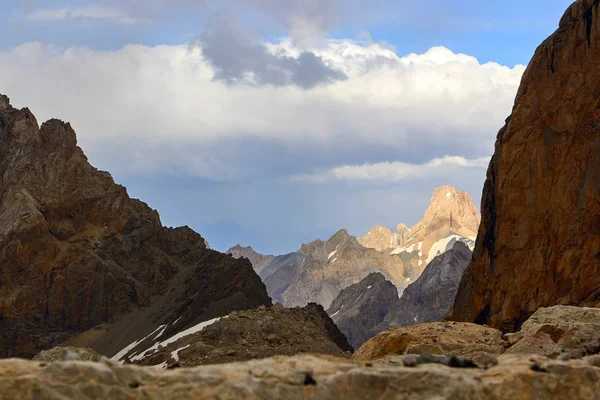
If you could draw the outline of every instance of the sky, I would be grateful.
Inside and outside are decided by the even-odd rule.
[[[487,165],[493,152],[496,134],[510,113],[521,76],[537,46],[557,28],[559,19],[572,1],[556,0],[502,1],[442,0],[219,0],[0,0],[0,92],[9,96],[14,107],[29,107],[40,122],[55,117],[71,123],[78,135],[78,141],[93,165],[109,172],[135,196],[158,210],[166,226],[188,225],[203,235],[213,248],[223,251],[236,244],[251,245],[261,253],[281,254],[297,250],[304,242],[327,238],[343,227],[356,236],[364,235],[370,227],[380,224],[393,228],[400,222],[413,225],[422,217],[435,187],[448,184],[470,193],[479,206]]]

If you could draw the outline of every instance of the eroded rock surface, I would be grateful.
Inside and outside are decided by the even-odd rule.
[[[165,371],[147,367],[121,366],[101,363],[81,362],[52,363],[44,366],[39,363],[15,359],[0,361],[0,398],[37,398],[52,399],[75,398],[150,399],[202,399],[217,398],[240,399],[287,399],[291,400],[322,399],[458,399],[471,400],[488,399],[493,400],[518,399],[600,399],[600,370],[595,357],[565,362],[530,356],[502,356],[489,368],[455,368],[431,362],[410,367],[394,360],[380,363],[357,363],[331,357],[303,356],[279,357],[256,361]]]
[[[488,170],[482,198],[482,221],[472,262],[462,280],[454,307],[448,318],[454,320],[484,323],[512,333],[539,308],[554,305],[596,306],[600,303],[600,151],[600,18],[600,0],[577,0],[566,12],[560,21],[558,30],[538,47],[522,79],[513,110],[497,137],[495,152]]]
[[[485,353],[494,354],[502,354],[505,350],[505,343],[502,338],[502,333],[495,329],[469,323],[447,322],[437,322],[387,330],[370,339],[354,353],[353,359],[361,361],[377,360],[389,355],[418,354],[430,354],[467,357],[474,357]]]
[[[591,354],[598,354],[600,350],[600,309],[565,306],[556,306],[537,310],[523,325],[519,333],[507,335],[509,341],[512,345],[506,353],[523,354],[538,354],[554,358],[561,356],[565,356],[577,358]]]

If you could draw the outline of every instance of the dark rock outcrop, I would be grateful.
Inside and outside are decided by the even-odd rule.
[[[441,321],[454,303],[460,281],[471,259],[472,253],[464,242],[457,241],[452,248],[429,263],[419,278],[406,288],[399,301],[392,305],[382,325],[376,329],[380,331],[391,327],[406,326],[429,322]]]
[[[371,273],[358,283],[343,289],[333,302],[327,312],[339,328],[346,336],[351,345],[356,349],[373,336],[373,328],[381,324],[390,310],[390,308],[394,309],[399,300],[397,288],[390,282],[380,273]]]
[[[101,323],[109,321],[104,339],[95,337],[95,349],[106,354],[118,349],[121,341],[151,331],[157,325],[176,316],[182,326],[229,313],[235,309],[244,309],[271,304],[265,288],[247,260],[239,260],[208,249],[203,238],[188,227],[171,229],[162,226],[158,213],[142,202],[129,197],[125,188],[115,183],[109,173],[94,169],[77,145],[75,133],[69,124],[53,119],[39,127],[34,115],[26,108],[19,110],[11,107],[6,96],[0,96],[0,356],[34,356],[40,349],[49,348]],[[125,313],[136,310],[122,318]]]
[[[286,308],[277,304],[268,309],[264,307],[252,310],[238,311],[210,323],[179,334],[177,340],[161,341],[160,337],[129,348],[129,351],[119,353],[113,360],[118,361],[129,360],[138,364],[167,368],[175,366],[187,367],[263,358],[278,355],[293,355],[306,352],[345,357],[349,356],[353,350],[346,339],[320,305],[312,303],[303,308]]]
[[[515,331],[538,308],[557,304],[594,306],[600,304],[600,151],[600,13],[600,0],[579,0],[570,6],[560,21],[558,30],[538,47],[522,79],[512,114],[498,134],[495,151],[488,170],[482,198],[482,220],[473,259],[463,278],[449,319],[487,324],[505,331]]]

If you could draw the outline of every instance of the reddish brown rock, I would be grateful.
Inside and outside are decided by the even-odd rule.
[[[577,0],[565,13],[557,30],[537,50],[523,77],[512,114],[498,134],[495,153],[489,167],[482,200],[482,221],[473,260],[462,279],[454,308],[449,314],[449,319],[489,324],[506,331],[514,331],[538,308],[557,304],[568,305],[595,306],[600,300],[600,0]]]
[[[129,197],[125,187],[115,184],[109,173],[94,169],[77,145],[75,133],[69,124],[52,119],[40,127],[29,109],[18,110],[10,106],[7,96],[0,96],[0,356],[32,356],[42,349],[51,347],[82,331],[109,320],[119,327],[116,337],[126,340],[129,332],[136,336],[167,320],[182,317],[178,324],[184,325],[226,314],[235,309],[244,309],[271,304],[265,288],[247,260],[238,260],[208,249],[203,238],[187,227],[172,229],[163,227],[157,212],[142,202]],[[111,339],[98,347],[107,354],[121,344]],[[120,325],[117,318],[130,310],[135,312]],[[155,307],[150,311],[141,312],[149,306]]]

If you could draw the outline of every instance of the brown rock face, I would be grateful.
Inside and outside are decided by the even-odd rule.
[[[495,153],[489,167],[483,193],[482,208],[483,217],[472,262],[462,279],[454,308],[449,314],[448,319],[484,323],[508,331],[515,331],[537,308],[558,304],[595,306],[600,303],[600,166],[600,18],[600,0],[578,0],[569,8],[561,19],[559,29],[538,48],[522,79],[512,114],[498,134]]]
[[[447,355],[465,357],[474,357],[482,353],[497,354],[502,354],[505,349],[501,332],[495,329],[469,323],[445,322],[436,322],[417,325],[409,327],[391,329],[383,332],[372,338],[360,347],[354,354],[352,358],[359,361],[377,360],[389,355],[418,354],[426,354]]]
[[[125,188],[115,183],[110,175],[91,166],[76,142],[76,136],[70,124],[51,119],[40,127],[29,109],[18,110],[10,106],[7,96],[0,96],[0,356],[33,356],[41,349],[51,347],[69,338],[75,333],[116,318],[128,311],[153,305],[160,299],[160,307],[148,313],[137,328],[144,330],[172,315],[182,316],[182,325],[228,313],[233,309],[244,309],[271,304],[265,288],[247,260],[237,260],[206,248],[204,239],[187,227],[173,229],[162,227],[158,214],[144,203],[130,198]],[[133,328],[130,318],[118,334],[123,337]],[[144,313],[133,313],[139,318]]]

